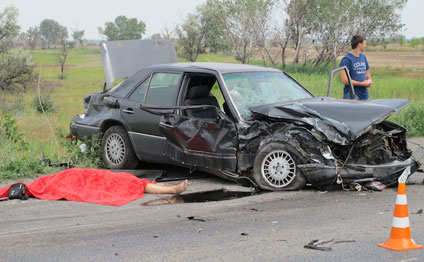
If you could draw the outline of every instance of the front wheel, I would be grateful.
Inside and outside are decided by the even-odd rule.
[[[302,158],[301,154],[296,149],[289,145],[281,143],[272,142],[265,146],[257,155],[254,162],[253,173],[253,177],[255,181],[261,189],[276,191],[291,190],[298,190],[302,188],[306,185],[306,180],[299,169],[297,168],[297,164],[301,162]]]
[[[107,167],[114,169],[131,169],[137,167],[139,161],[135,155],[127,133],[125,129],[121,126],[116,125],[111,127],[107,130],[103,136],[102,143],[102,157],[104,162]]]

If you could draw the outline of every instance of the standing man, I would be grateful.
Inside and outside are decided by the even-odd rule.
[[[370,74],[369,69],[369,65],[366,58],[365,54],[364,54],[366,46],[366,39],[362,36],[358,35],[354,35],[351,40],[351,44],[352,50],[344,56],[340,63],[340,66],[346,66],[348,70],[354,87],[355,95],[355,99],[360,100],[368,100],[369,98],[368,88],[369,88],[373,85]],[[345,84],[344,89],[344,99],[350,99],[350,89],[347,76],[345,71],[341,69],[340,74],[342,83]]]

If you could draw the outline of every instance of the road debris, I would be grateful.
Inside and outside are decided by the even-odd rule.
[[[195,216],[191,216],[187,217],[188,220],[192,220],[195,221],[193,220],[198,221],[205,222],[206,220],[202,218]]]
[[[338,240],[334,241],[334,239],[333,239],[326,241],[320,241],[316,239],[317,240],[313,240],[306,245],[305,244],[304,248],[317,250],[324,251],[331,251],[333,247],[329,246],[323,246],[326,244],[333,243],[333,245],[337,244],[346,243],[353,243],[357,241],[355,240]]]
[[[387,186],[384,184],[378,181],[372,181],[370,182],[366,184],[365,183],[365,188],[369,189],[367,190],[379,191],[383,191]]]
[[[414,213],[410,213],[413,214],[423,214],[423,209],[420,209],[418,210]]]
[[[317,250],[324,251],[331,251],[332,249],[331,247],[323,246],[324,245],[333,241],[335,240],[333,239],[326,241],[320,241],[317,239],[315,240],[313,240],[306,245],[305,244],[304,248]]]

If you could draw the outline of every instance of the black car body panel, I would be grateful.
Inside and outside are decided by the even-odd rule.
[[[365,101],[345,100],[324,97],[298,101],[289,103],[273,105],[265,105],[249,108],[252,112],[274,119],[281,119],[301,121],[312,126],[319,131],[326,135],[328,140],[345,145],[350,143],[369,130],[373,125],[378,123],[400,110],[411,102],[405,99],[394,99]],[[330,128],[335,128],[338,132],[329,132]]]
[[[328,97],[317,98],[286,74],[278,70],[247,65],[219,63],[174,63],[149,66],[141,69],[117,86],[100,94],[94,94],[85,98],[87,113],[72,118],[71,133],[79,139],[98,133],[103,133],[114,125],[121,125],[127,132],[138,160],[160,163],[181,165],[202,170],[231,179],[251,178],[259,153],[266,149],[268,144],[277,143],[296,150],[296,166],[308,183],[320,186],[332,185],[340,178],[346,183],[358,179],[378,180],[392,185],[407,166],[414,172],[420,165],[413,159],[406,143],[405,128],[385,120],[409,104],[409,100],[397,99],[362,101],[336,99]],[[222,99],[221,104],[186,104],[193,99],[188,91],[202,86],[209,88],[199,101],[213,100],[209,91],[214,87],[221,92]],[[216,110],[213,119],[190,114],[203,111]]]

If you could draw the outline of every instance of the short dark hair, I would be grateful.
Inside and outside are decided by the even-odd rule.
[[[358,45],[359,43],[363,43],[364,40],[366,40],[364,36],[358,35],[354,35],[351,40],[351,45],[352,49],[355,49]]]

